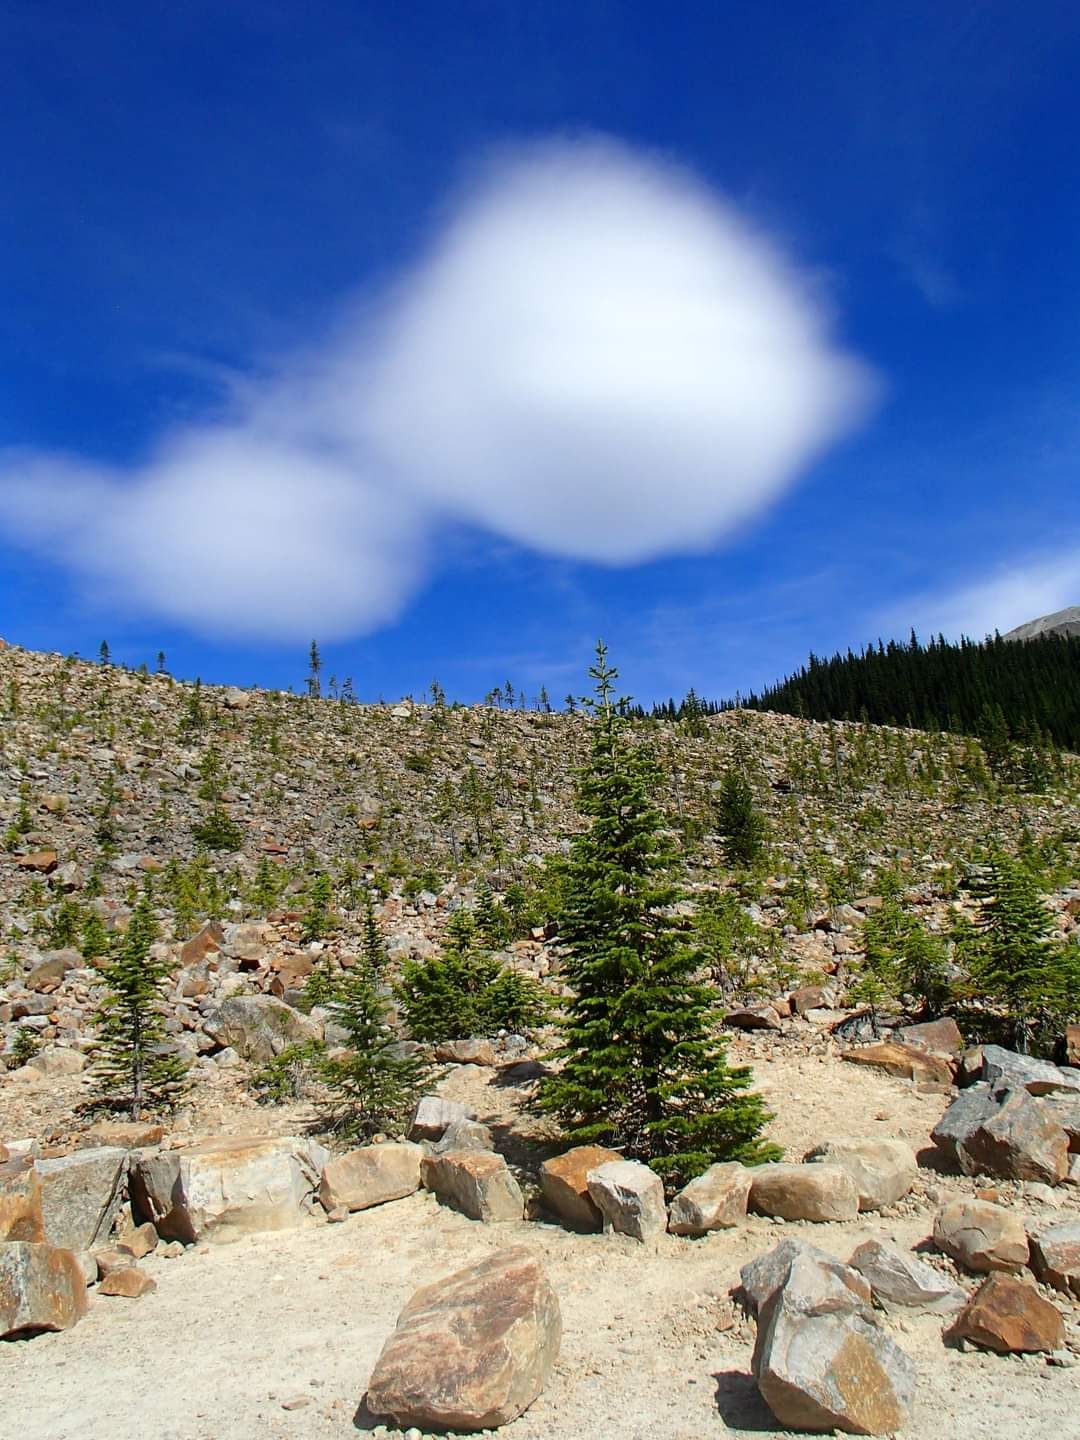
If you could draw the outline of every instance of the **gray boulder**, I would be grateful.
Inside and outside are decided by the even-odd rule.
[[[889,1244],[874,1240],[860,1245],[851,1257],[850,1263],[869,1283],[874,1300],[887,1311],[898,1309],[937,1313],[952,1313],[963,1307],[967,1299],[966,1293],[926,1262]]]
[[[868,1283],[853,1270],[835,1257],[806,1242],[788,1239],[744,1265],[740,1272],[742,1298],[751,1314],[759,1315],[766,1304],[779,1289],[786,1284],[795,1261],[810,1261],[820,1271],[827,1271],[850,1293],[852,1303],[867,1319],[872,1318],[871,1292]],[[806,1273],[805,1268],[800,1266],[801,1273]]]
[[[1043,1101],[1034,1098],[1027,1089],[1005,1091],[995,1112],[982,1120],[963,1140],[958,1147],[962,1167],[967,1174],[987,1174],[1007,1179],[1034,1181],[1055,1185],[1063,1179],[1068,1169],[1068,1136]]]
[[[41,1184],[41,1196],[46,1240],[52,1245],[71,1250],[88,1250],[106,1241],[122,1202],[129,1152],[119,1146],[106,1146],[78,1151],[70,1155],[52,1159],[37,1160],[35,1164]]]
[[[316,1041],[322,1038],[323,1030],[317,1022],[272,995],[235,995],[225,1000],[204,1022],[204,1031],[219,1046],[233,1048],[243,1058],[254,1063],[265,1064],[290,1046]]]
[[[984,1045],[982,1051],[982,1078],[993,1086],[1003,1086],[1010,1089],[1026,1089],[1031,1095],[1044,1095],[1055,1091],[1080,1088],[1080,1083],[1075,1083],[1057,1066],[1049,1062],[992,1045]]]
[[[733,1227],[745,1218],[752,1180],[749,1169],[736,1162],[715,1164],[691,1181],[674,1197],[669,1210],[668,1229],[673,1235],[700,1236],[717,1229]]]
[[[668,1220],[662,1181],[656,1173],[643,1164],[628,1160],[617,1160],[604,1163],[588,1173],[587,1182],[590,1197],[604,1217],[604,1230],[628,1235],[643,1241],[665,1232]]]

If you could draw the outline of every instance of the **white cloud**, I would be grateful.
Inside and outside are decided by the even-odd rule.
[[[118,474],[51,457],[11,457],[2,469],[7,529],[128,600],[205,631],[292,639],[364,631],[392,619],[422,581],[431,536],[440,522],[464,521],[549,554],[619,564],[707,548],[770,505],[825,447],[863,419],[874,388],[868,371],[830,340],[829,317],[812,283],[730,207],[682,171],[609,143],[552,143],[502,156],[461,199],[427,255],[376,304],[346,313],[333,341],[284,367],[273,381],[241,401],[230,424],[171,434],[143,466]]]
[[[1003,633],[1028,621],[1080,603],[1080,547],[1072,546],[1002,566],[991,576],[913,599],[902,606],[890,607],[888,615],[880,617],[884,628],[896,633],[913,625],[922,637],[942,633],[948,638],[982,639],[998,630]]]

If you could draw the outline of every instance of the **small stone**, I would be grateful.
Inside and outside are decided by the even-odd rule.
[[[427,1155],[421,1161],[421,1177],[424,1187],[434,1193],[439,1200],[473,1219],[490,1223],[522,1220],[524,1213],[524,1198],[503,1157],[489,1152],[454,1152],[444,1155]]]
[[[281,1409],[288,1411],[294,1411],[305,1407],[312,1403],[312,1396],[300,1394],[289,1398],[281,1402]]]
[[[156,1290],[156,1282],[148,1274],[134,1266],[128,1265],[117,1269],[108,1274],[99,1287],[99,1293],[104,1295],[134,1299]]]
[[[751,1171],[737,1162],[715,1164],[687,1184],[674,1198],[670,1207],[668,1225],[670,1233],[698,1237],[716,1229],[734,1227],[745,1218],[752,1182]]]

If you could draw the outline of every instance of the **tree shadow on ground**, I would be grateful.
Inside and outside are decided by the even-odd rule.
[[[715,1400],[720,1415],[728,1429],[756,1432],[776,1433],[780,1428],[771,1412],[761,1397],[752,1375],[738,1370],[714,1372],[713,1377],[717,1385]]]

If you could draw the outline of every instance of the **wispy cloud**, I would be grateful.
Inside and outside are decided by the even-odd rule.
[[[875,390],[868,368],[835,345],[827,308],[814,283],[732,207],[679,168],[608,142],[558,142],[502,154],[461,194],[426,255],[376,302],[345,310],[331,339],[280,367],[274,377],[233,391],[227,421],[188,426],[163,437],[141,466],[116,471],[70,457],[8,453],[0,467],[5,502],[0,522],[11,537],[51,555],[130,608],[153,610],[204,632],[292,639],[316,633],[327,640],[386,624],[423,582],[440,528],[460,521],[547,555],[619,565],[709,548],[775,501],[822,450],[865,418]]]

